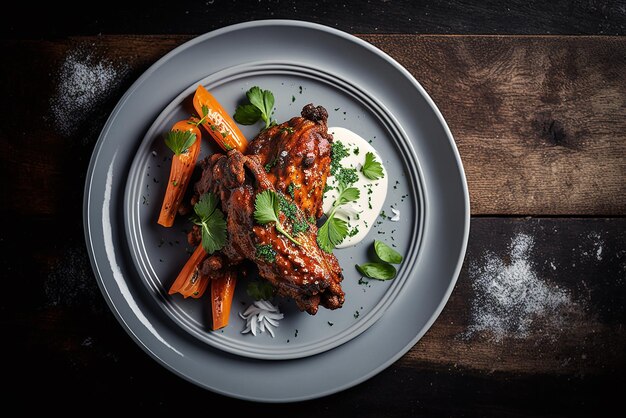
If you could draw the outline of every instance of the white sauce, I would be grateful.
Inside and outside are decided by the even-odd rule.
[[[336,248],[345,248],[358,244],[367,234],[377,220],[385,201],[388,185],[388,175],[381,157],[368,141],[348,129],[340,127],[331,127],[327,129],[333,136],[335,141],[339,141],[348,149],[349,154],[340,161],[341,166],[356,169],[359,179],[352,186],[360,190],[359,200],[340,206],[334,215],[347,221],[351,232],[356,227],[358,231],[354,236],[348,236]],[[367,152],[371,152],[375,155],[376,159],[383,167],[384,177],[377,180],[370,180],[361,173],[360,169],[364,162]],[[323,206],[324,212],[328,214],[337,197],[337,181],[333,176],[329,176],[326,184],[334,188],[324,193],[324,202]],[[359,154],[354,154],[356,149]]]

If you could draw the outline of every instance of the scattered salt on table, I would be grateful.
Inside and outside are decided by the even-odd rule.
[[[472,302],[471,319],[466,335],[471,336],[479,332],[485,332],[497,341],[505,337],[524,338],[530,334],[534,321],[541,321],[542,324],[556,329],[561,327],[564,320],[563,312],[568,310],[575,304],[567,291],[545,282],[538,275],[530,258],[535,239],[526,234],[517,234],[512,240],[510,247],[510,262],[506,262],[489,251],[483,255],[483,262],[479,265],[474,264],[470,268],[470,277],[473,281],[472,285],[475,292],[475,297]]]
[[[98,108],[110,95],[112,91],[119,85],[121,77],[126,73],[126,66],[115,66],[110,60],[97,60],[93,54],[80,48],[69,52],[60,67],[55,91],[50,102],[54,125],[63,135],[71,135],[79,128],[81,124],[89,119]]]

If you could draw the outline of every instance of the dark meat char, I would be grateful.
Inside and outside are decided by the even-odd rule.
[[[330,169],[332,135],[327,132],[327,124],[328,112],[321,106],[316,106],[309,104],[303,108],[301,117],[295,117],[286,122],[263,131],[249,144],[246,153],[258,156],[260,164],[268,170],[268,179],[273,183],[275,188],[285,194],[293,194],[294,201],[307,217],[311,216],[318,218],[322,216],[323,192]]]
[[[325,186],[330,164],[330,142],[332,138],[326,131],[327,110],[320,106],[307,105],[302,112],[302,116],[264,131],[249,144],[247,156],[235,150],[229,151],[227,155],[213,154],[202,161],[202,176],[195,186],[196,197],[209,191],[216,193],[220,198],[227,219],[228,241],[219,255],[207,258],[203,265],[203,272],[209,273],[226,265],[232,266],[249,259],[258,268],[259,276],[271,282],[279,295],[292,298],[301,310],[315,315],[320,305],[330,309],[340,308],[344,301],[344,293],[341,288],[342,274],[338,261],[334,255],[322,251],[317,244],[317,227],[308,221],[310,216],[318,217],[322,210],[322,193]],[[294,218],[289,219],[281,212],[280,221],[289,232],[295,222],[307,222],[308,230],[296,236],[301,245],[296,245],[276,230],[273,224],[259,225],[254,222],[254,204],[257,194],[267,190],[278,191],[286,200],[291,201],[287,188],[291,182],[297,210]],[[269,262],[257,256],[258,245],[270,245],[276,253],[275,261]],[[190,242],[199,242],[198,230],[189,234]],[[273,166],[267,166],[275,155],[278,159]]]

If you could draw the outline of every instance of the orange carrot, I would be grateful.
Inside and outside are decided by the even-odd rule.
[[[204,293],[209,283],[209,278],[207,277],[200,276],[199,271],[199,264],[203,261],[207,254],[200,243],[182,269],[169,290],[168,294],[180,293],[186,298],[190,296],[193,298],[200,298]]]
[[[247,146],[247,141],[235,122],[230,115],[222,106],[211,93],[208,92],[204,86],[200,85],[197,88],[193,97],[193,105],[196,111],[201,117],[202,124],[223,150],[228,151],[232,149],[236,149],[243,153]]]
[[[201,132],[193,120],[182,120],[174,124],[171,130],[172,133],[177,131],[182,132],[188,131],[195,136],[195,141],[190,147],[179,154],[175,153],[172,159],[169,180],[167,186],[158,220],[158,224],[170,228],[173,224],[178,210],[186,191],[188,185],[193,173],[197,159],[200,153],[201,143]]]
[[[237,279],[237,272],[231,269],[227,269],[211,281],[211,293],[212,315],[212,330],[217,330],[228,325],[229,317],[235,288]]]

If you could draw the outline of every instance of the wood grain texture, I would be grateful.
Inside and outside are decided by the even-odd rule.
[[[110,112],[125,90],[156,60],[192,36],[123,36],[68,37],[56,40],[0,41],[6,61],[0,68],[0,178],[0,210],[8,226],[0,230],[0,268],[13,283],[28,284],[26,296],[6,295],[0,303],[0,326],[11,341],[1,349],[9,363],[4,378],[14,383],[10,401],[33,408],[32,393],[48,411],[120,410],[120,404],[145,412],[181,412],[179,399],[192,399],[209,409],[218,404],[237,412],[263,415],[395,417],[420,416],[586,416],[607,413],[620,398],[626,383],[626,286],[626,195],[624,185],[626,157],[626,42],[620,37],[524,37],[360,35],[405,65],[437,103],[455,136],[468,178],[473,215],[466,260],[454,292],[434,326],[406,355],[380,374],[351,389],[315,401],[281,405],[267,405],[235,400],[199,389],[153,362],[124,332],[102,298],[89,264],[82,229],[82,198],[86,170],[95,142]],[[516,261],[512,245],[521,236],[533,241],[520,268],[527,291],[545,289],[547,295],[563,297],[558,303],[527,311],[521,328],[508,325],[503,332],[481,316],[497,301],[490,289],[480,285],[494,276],[487,268],[495,263],[501,274]],[[67,57],[92,66],[102,64],[116,73],[112,83],[88,106],[70,114],[71,125],[60,124],[54,106]],[[515,214],[556,215],[560,218],[506,218]],[[572,218],[565,215],[612,218]]]
[[[467,175],[472,214],[548,215],[617,215],[626,213],[626,78],[626,38],[486,37],[421,37],[398,35],[394,36],[367,36],[363,38],[384,50],[408,69],[432,97],[446,119],[456,140]]]
[[[3,346],[5,354],[21,364],[20,369],[10,369],[7,378],[14,382],[16,400],[35,391],[50,409],[69,411],[85,405],[93,409],[93,399],[113,399],[135,410],[173,412],[180,408],[180,399],[192,399],[204,405],[223,405],[237,411],[260,414],[294,414],[301,417],[326,416],[403,417],[410,416],[589,416],[609,411],[626,381],[626,286],[626,219],[571,219],[473,218],[467,258],[451,298],[432,328],[407,354],[386,370],[356,387],[315,401],[273,406],[234,400],[195,387],[151,360],[124,332],[106,306],[89,271],[89,264],[79,231],[66,235],[66,242],[49,249],[39,242],[34,249],[40,256],[21,271],[32,280],[29,298],[10,298],[3,301],[2,329],[12,337],[13,344]],[[498,337],[488,328],[471,333],[475,310],[484,305],[485,292],[478,286],[485,265],[494,258],[510,265],[514,256],[511,244],[520,234],[532,239],[527,255],[528,269],[519,279],[530,284],[532,274],[540,285],[565,292],[567,301],[553,311],[538,311],[529,317],[525,334],[513,328]],[[8,254],[14,258],[30,239],[25,235],[16,239]],[[73,403],[67,403],[67,392],[73,394]]]
[[[457,143],[468,179],[472,215],[586,215],[614,216],[626,214],[626,43],[626,39],[606,37],[469,37],[390,35],[362,35],[364,39],[381,48],[407,68],[430,94],[448,122]],[[0,86],[6,100],[0,105],[7,122],[0,127],[3,179],[12,178],[3,190],[11,214],[53,215],[67,209],[64,196],[73,196],[79,204],[86,166],[93,145],[111,109],[127,87],[153,62],[176,46],[188,40],[188,36],[103,36],[50,41],[2,41],[8,64],[0,69]],[[105,62],[118,72],[114,87],[102,94],[89,110],[80,111],[70,133],[59,130],[49,109],[51,98],[58,94],[59,72],[68,55],[77,51],[93,60]],[[29,106],[13,106],[28,96]],[[29,121],[41,119],[43,123],[34,126]],[[33,155],[25,161],[22,155]]]
[[[43,3],[36,8],[24,2],[12,5],[12,13],[0,14],[0,36],[17,38],[58,37],[77,35],[116,34],[199,34],[231,24],[262,19],[296,19],[320,23],[352,33],[490,34],[591,34],[624,35],[626,31],[626,8],[621,0],[556,0],[552,1],[532,0],[446,0],[346,0],[339,2],[328,0],[212,0],[206,1],[180,0],[176,1],[124,2],[112,7],[75,7],[71,5]],[[28,25],[14,16],[28,16]]]

